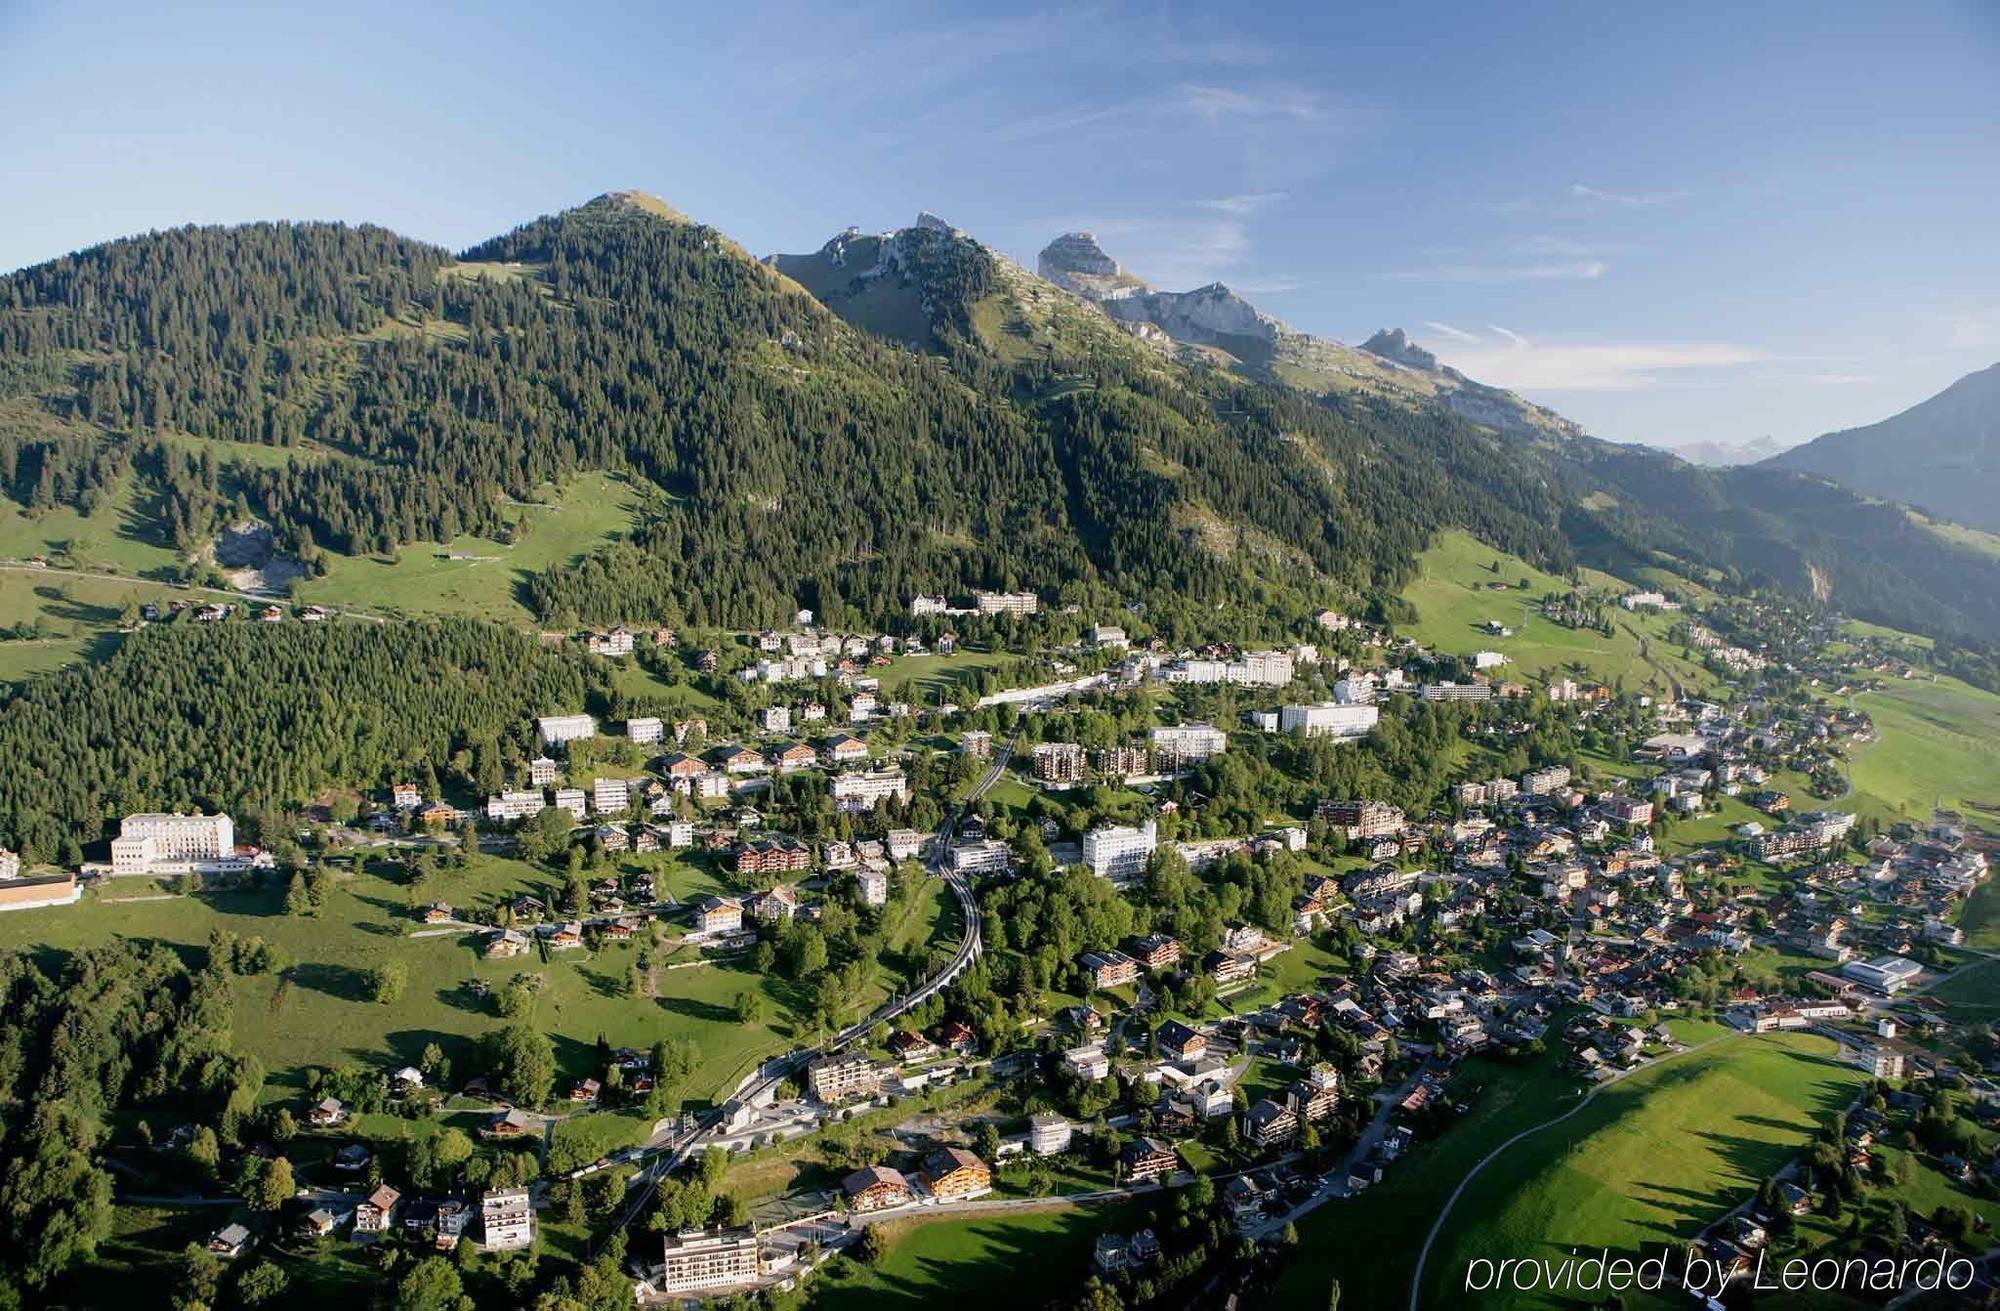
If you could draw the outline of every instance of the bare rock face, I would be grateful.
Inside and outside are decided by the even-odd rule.
[[[1100,301],[1147,291],[1147,285],[1104,252],[1094,235],[1086,230],[1061,234],[1044,249],[1037,260],[1037,274],[1046,280],[1089,299]]]
[[[1143,320],[1159,327],[1175,340],[1203,345],[1225,345],[1250,341],[1275,344],[1281,325],[1219,281],[1187,292],[1148,291],[1102,302],[1106,311],[1114,318],[1127,322]]]
[[[1439,371],[1439,362],[1434,354],[1417,345],[1402,328],[1379,330],[1362,344],[1360,349],[1384,359],[1423,372],[1434,373]]]

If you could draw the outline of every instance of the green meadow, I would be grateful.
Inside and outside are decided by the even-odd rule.
[[[1863,814],[1873,814],[1885,820],[1927,818],[1934,805],[1965,809],[1990,825],[2000,821],[2000,697],[1951,678],[1941,677],[1933,681],[1892,681],[1882,689],[1852,697],[1852,703],[1870,715],[1880,739],[1853,750],[1850,765],[1854,794],[1849,802]]]
[[[1457,1305],[1462,1299],[1468,1262],[1480,1257],[1563,1258],[1573,1247],[1630,1252],[1689,1241],[1794,1157],[1820,1123],[1847,1106],[1864,1081],[1861,1071],[1834,1061],[1835,1043],[1810,1034],[1727,1037],[1713,1047],[1672,1059],[1609,1087],[1574,1118],[1536,1133],[1507,1149],[1460,1196],[1429,1257],[1424,1274],[1424,1306]],[[1481,1305],[1556,1306],[1560,1299],[1508,1290],[1480,1294]]]
[[[1669,691],[1673,680],[1689,688],[1706,686],[1714,679],[1667,640],[1674,616],[1612,609],[1613,635],[1567,628],[1538,614],[1536,601],[1547,592],[1568,592],[1569,581],[1538,570],[1457,530],[1442,532],[1418,558],[1418,573],[1400,594],[1417,609],[1416,623],[1399,625],[1399,630],[1440,651],[1467,657],[1479,650],[1494,650],[1511,659],[1495,676],[1537,682],[1568,675],[1625,685],[1625,689]],[[1630,588],[1608,575],[1586,570],[1582,581],[1591,588],[1614,594]],[[1497,637],[1483,628],[1491,620],[1512,629],[1513,637]]]
[[[1064,1303],[1088,1276],[1095,1239],[1104,1231],[1136,1229],[1148,1222],[1136,1207],[1054,1207],[989,1218],[889,1222],[884,1226],[889,1250],[873,1267],[843,1260],[817,1284],[812,1305],[820,1311],[885,1311],[892,1308],[938,1307],[1010,1309]]]

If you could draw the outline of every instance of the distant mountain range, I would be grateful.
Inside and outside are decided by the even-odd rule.
[[[508,508],[583,470],[618,470],[656,492],[622,538],[521,579],[519,597],[543,622],[769,626],[808,606],[830,624],[887,622],[920,593],[1027,587],[1102,614],[1136,603],[1169,635],[1251,632],[1324,603],[1390,615],[1424,545],[1454,526],[1551,570],[1592,562],[1636,578],[1655,565],[1724,586],[1782,586],[1898,627],[2000,640],[2000,557],[1935,530],[1903,508],[1785,468],[1702,469],[1661,452],[1594,440],[1556,414],[1457,374],[1394,330],[1352,347],[1295,332],[1222,285],[1165,293],[1124,270],[1083,233],[1058,239],[1031,273],[933,215],[888,232],[845,231],[813,253],[755,260],[725,235],[641,194],[621,191],[530,222],[457,255],[374,227],[281,223],[154,232],[0,277],[0,494],[29,510],[128,513],[133,529],[190,556],[247,515],[271,524],[277,546],[318,569],[326,557],[515,531]]]
[[[1771,467],[1808,472],[1832,479],[1867,495],[1907,502],[1939,517],[2000,534],[2000,363],[1963,377],[1938,394],[1894,416],[1871,425],[1829,433],[1770,458]]]
[[[1769,459],[1786,448],[1774,438],[1766,436],[1739,443],[1704,441],[1663,448],[1676,456],[1695,464],[1712,467],[1727,467],[1755,463]]]

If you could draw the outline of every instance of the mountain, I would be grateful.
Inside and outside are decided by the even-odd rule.
[[[1866,495],[1904,501],[1939,517],[2000,533],[2000,363],[1963,377],[1938,394],[1894,416],[1871,425],[1826,434],[1765,461],[1773,467],[1803,471],[1835,480]]]
[[[1767,436],[1740,443],[1705,441],[1680,444],[1667,449],[1669,453],[1694,464],[1711,467],[1729,467],[1756,463],[1770,459],[1785,449],[1774,438]]]
[[[641,193],[618,192],[534,221],[456,254],[378,228],[308,223],[177,229],[109,243],[0,278],[0,494],[34,519],[59,510],[116,517],[126,532],[199,562],[224,533],[255,520],[310,571],[345,556],[536,530],[511,509],[584,471],[617,471],[643,490],[642,508],[619,539],[518,578],[515,596],[543,621],[765,627],[806,605],[832,624],[888,622],[915,594],[1024,587],[1101,614],[1134,603],[1169,637],[1276,633],[1321,603],[1392,612],[1419,550],[1451,526],[1545,567],[1661,564],[1729,582],[1781,584],[1900,626],[2000,637],[2000,559],[1955,545],[1899,508],[1785,470],[1701,471],[1668,456],[1594,441],[1559,420],[1490,423],[1466,411],[1489,395],[1391,333],[1358,350],[1297,335],[1223,288],[1154,293],[1080,238],[1051,267],[1091,296],[1030,272],[934,216],[886,233],[843,232],[815,253],[756,261],[726,236]]]
[[[1474,382],[1415,345],[1401,329],[1379,331],[1359,348],[1301,332],[1262,311],[1220,281],[1185,292],[1159,291],[1105,253],[1092,232],[1078,231],[1057,236],[1038,256],[1039,276],[1100,306],[1107,315],[1150,343],[1216,361],[1255,378],[1280,381],[1313,393],[1355,393],[1391,396],[1411,404],[1439,399],[1454,412],[1484,426],[1525,435],[1569,436],[1577,430],[1568,421],[1511,393]]]

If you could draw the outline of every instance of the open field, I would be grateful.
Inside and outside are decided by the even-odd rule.
[[[641,508],[642,494],[629,480],[611,474],[586,474],[572,479],[552,506],[522,505],[514,508],[515,521],[526,526],[517,545],[466,536],[448,544],[409,543],[393,558],[332,556],[327,576],[301,584],[300,599],[332,606],[354,605],[387,612],[459,614],[522,622],[531,618],[519,596],[521,585],[533,574],[573,559],[629,530]]]
[[[1476,1258],[1565,1256],[1573,1246],[1626,1253],[1688,1241],[1791,1159],[1825,1118],[1846,1106],[1864,1081],[1861,1072],[1832,1060],[1833,1042],[1809,1034],[1727,1038],[1711,1049],[1685,1056],[1610,1087],[1577,1117],[1517,1143],[1483,1172],[1459,1199],[1426,1266],[1425,1305],[1446,1306],[1461,1300],[1467,1262]],[[1547,1297],[1510,1291],[1482,1294],[1482,1304],[1553,1305]]]
[[[1990,822],[2000,820],[2000,697],[1948,677],[1933,681],[1893,682],[1882,690],[1854,697],[1852,703],[1870,715],[1879,733],[1879,740],[1856,749],[1850,762],[1854,793],[1847,803],[1861,813],[1888,819],[1926,819],[1933,805],[1967,808]]]
[[[1273,1305],[1312,1311],[1326,1307],[1329,1282],[1337,1278],[1343,1285],[1343,1311],[1404,1311],[1417,1250],[1429,1225],[1458,1181],[1480,1158],[1518,1131],[1567,1109],[1583,1091],[1585,1081],[1561,1068],[1559,1046],[1518,1064],[1495,1058],[1475,1058],[1463,1064],[1452,1084],[1453,1096],[1471,1104],[1467,1113],[1448,1122],[1440,1137],[1422,1142],[1386,1171],[1384,1181],[1353,1200],[1330,1202],[1299,1220],[1300,1246],[1279,1285]]]
[[[887,1254],[872,1268],[844,1261],[843,1269],[820,1283],[812,1305],[824,1311],[910,1307],[1011,1308],[1043,1306],[1080,1287],[1089,1272],[1091,1250],[1099,1233],[1128,1224],[1133,1229],[1144,1223],[1128,1204],[1115,1207],[1062,1207],[990,1218],[888,1222],[885,1235],[891,1243]]]
[[[25,634],[33,629],[39,635],[0,640],[0,680],[17,680],[89,657],[101,657],[115,647],[122,614],[127,606],[178,599],[200,602],[209,600],[240,601],[239,597],[122,577],[81,575],[23,567],[0,566],[0,627]]]
[[[568,1077],[590,1073],[599,1034],[615,1045],[647,1046],[663,1037],[685,1035],[697,1045],[702,1061],[689,1097],[709,1099],[727,1091],[760,1058],[803,1039],[788,1017],[786,985],[729,963],[659,971],[659,997],[625,997],[621,988],[638,949],[632,944],[491,962],[479,958],[470,933],[411,938],[410,889],[371,869],[340,876],[319,917],[286,916],[277,890],[205,893],[156,901],[115,901],[93,894],[77,905],[0,915],[0,950],[71,951],[117,936],[154,938],[185,949],[201,948],[213,929],[263,938],[293,963],[287,973],[237,979],[235,1028],[238,1047],[261,1058],[276,1085],[297,1087],[307,1066],[355,1063],[390,1066],[416,1061],[427,1043],[436,1041],[459,1071],[472,1071],[472,1042],[502,1023],[487,1001],[470,991],[474,979],[496,987],[521,972],[541,973],[546,981],[530,1019],[554,1041],[559,1070]],[[439,875],[421,888],[418,904],[441,898],[457,906],[487,905],[529,887],[551,896],[557,881],[515,861],[482,856],[466,871]],[[404,962],[410,980],[401,1000],[385,1006],[367,1000],[368,971],[392,959]],[[745,989],[762,989],[770,999],[768,1024],[743,1025],[733,1015],[734,998]],[[152,893],[151,883],[123,879],[109,889],[111,898]]]
[[[1568,581],[1539,571],[1458,531],[1446,531],[1418,558],[1418,575],[1402,590],[1402,597],[1417,608],[1418,620],[1400,630],[1439,650],[1467,657],[1479,650],[1497,650],[1512,661],[1496,675],[1535,683],[1576,668],[1580,676],[1624,685],[1629,691],[1649,687],[1665,691],[1670,677],[1691,688],[1714,681],[1700,666],[1682,659],[1679,648],[1666,641],[1673,616],[1612,610],[1613,636],[1566,628],[1535,613],[1535,601],[1548,591],[1568,591]],[[1496,637],[1481,628],[1489,619],[1514,629],[1513,637]],[[1584,581],[1610,591],[1616,583],[1606,575],[1589,573]],[[1506,590],[1493,590],[1492,583],[1506,583]]]

